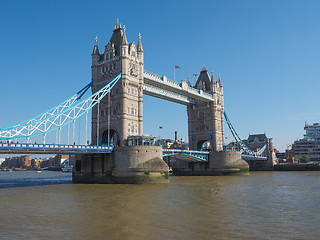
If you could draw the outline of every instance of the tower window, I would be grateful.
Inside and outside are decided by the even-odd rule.
[[[204,118],[204,112],[202,111],[200,111],[198,115],[200,119]]]

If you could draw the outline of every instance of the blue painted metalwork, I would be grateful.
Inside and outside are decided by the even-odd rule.
[[[243,154],[241,155],[242,159],[247,160],[257,160],[266,161],[267,159],[267,157],[253,155],[249,155]]]
[[[267,142],[258,152],[255,152],[248,148],[246,145],[241,139],[238,135],[236,131],[231,123],[231,122],[226,114],[226,112],[224,112],[224,116],[226,120],[228,126],[234,138],[239,145],[240,145],[241,149],[240,151],[243,152],[248,153],[249,155],[257,157],[257,155],[259,155],[263,153],[267,146]]]
[[[208,160],[209,152],[205,151],[195,151],[191,150],[173,149],[163,149],[163,157],[169,156],[180,155],[184,155],[189,156],[198,160],[205,161],[207,162]]]
[[[86,93],[88,89],[92,86],[93,82],[92,81],[71,97],[58,105],[48,110],[47,111],[27,120],[21,122],[7,127],[1,128],[0,127],[0,132],[3,131],[13,129],[19,127],[26,126],[42,120],[44,120],[48,118],[48,116],[53,116],[67,108],[71,107],[74,103],[80,100],[82,96]]]
[[[26,121],[21,125],[12,125],[18,127],[7,129],[0,129],[0,140],[6,140],[23,138],[36,136],[42,134],[53,131],[66,125],[74,121],[86,113],[96,105],[103,97],[107,95],[119,80],[121,77],[121,73],[111,81],[105,86],[95,93],[86,99],[80,102],[78,101],[85,91],[89,89],[92,83],[89,84],[75,95],[71,99],[75,100],[71,104],[67,104],[62,110],[52,113],[45,115],[45,117],[37,120],[26,123]]]
[[[100,146],[78,145],[74,145],[52,144],[30,144],[22,143],[24,144],[16,143],[0,143],[0,153],[11,154],[25,153],[32,154],[69,154],[102,153],[112,153],[114,150],[113,146]]]

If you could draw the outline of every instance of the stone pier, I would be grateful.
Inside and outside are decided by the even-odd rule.
[[[82,154],[76,156],[76,164],[73,173],[73,183],[107,183],[111,184],[118,183],[128,184],[135,183],[169,183],[169,169],[167,164],[162,160],[162,148],[158,146],[120,146],[115,148],[114,153],[104,154]]]
[[[188,162],[180,160],[176,160],[176,161],[173,167],[173,174],[179,176],[185,175],[186,176],[210,176],[223,175],[238,174],[249,171],[249,165],[245,161],[241,159],[241,152],[223,151],[218,152],[211,152],[209,155],[209,162]]]

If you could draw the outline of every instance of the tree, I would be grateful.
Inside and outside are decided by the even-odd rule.
[[[302,163],[306,163],[310,162],[310,159],[308,155],[304,154],[301,159],[300,162]]]
[[[296,162],[300,162],[300,158],[298,156],[294,156],[294,161]]]

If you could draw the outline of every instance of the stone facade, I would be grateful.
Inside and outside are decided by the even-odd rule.
[[[188,121],[189,143],[190,149],[195,150],[200,150],[203,148],[203,144],[210,142],[210,146],[209,149],[215,151],[222,151],[224,143],[224,102],[223,87],[220,76],[218,81],[215,81],[213,73],[211,79],[205,67],[203,67],[200,74],[196,84],[194,87],[200,90],[214,95],[214,101],[209,103],[205,103],[198,101],[194,104],[187,105]]]
[[[140,33],[137,46],[134,41],[130,44],[128,43],[125,31],[125,26],[122,27],[118,22],[114,29],[110,40],[105,47],[104,52],[100,54],[97,43],[97,37],[92,56],[92,78],[93,82],[92,89],[92,93],[94,93],[110,82],[121,72],[123,76],[113,88],[110,94],[104,98],[101,102],[94,107],[92,111],[92,145],[113,143],[115,145],[125,145],[128,136],[143,135],[143,83],[144,61],[144,52],[142,46]],[[110,122],[107,120],[110,115]],[[110,130],[108,135],[108,128]]]
[[[168,165],[162,160],[162,148],[158,146],[119,146],[115,148],[114,153],[104,154],[82,154],[76,155],[76,162],[73,173],[73,183],[105,183],[109,184],[116,183],[123,183],[127,184],[132,183],[169,183],[169,178]]]

